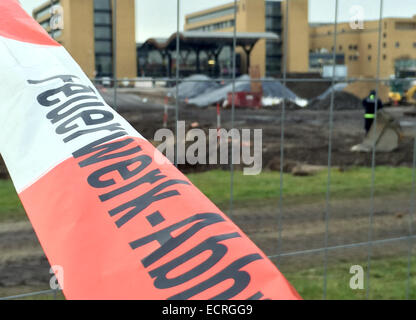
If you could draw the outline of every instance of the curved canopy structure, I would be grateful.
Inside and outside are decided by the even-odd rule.
[[[215,32],[193,31],[185,31],[179,33],[180,45],[181,48],[191,48],[197,50],[215,49],[219,47],[228,46],[226,45],[232,46],[233,44],[234,32]],[[236,45],[244,48],[253,47],[260,39],[280,41],[279,36],[271,32],[236,32]],[[161,50],[176,50],[176,41],[177,33],[173,33],[168,39],[152,38],[148,39],[142,46],[149,46]]]
[[[196,63],[196,67],[197,73],[200,69],[199,54],[203,51],[215,61],[215,65],[218,65],[218,57],[224,47],[228,47],[232,48],[234,43],[234,32],[216,32],[194,31],[185,31],[179,33],[179,46],[181,51],[191,51],[195,52],[197,56]],[[250,55],[256,43],[262,39],[279,42],[280,40],[278,35],[271,32],[238,32],[235,34],[236,38],[236,47],[241,47],[246,55],[246,67],[249,71],[250,63]],[[171,71],[171,52],[176,50],[177,40],[177,33],[173,33],[168,39],[154,38],[150,38],[139,47],[138,50],[156,50],[160,52],[163,57],[167,57],[169,62],[168,73],[169,78]]]

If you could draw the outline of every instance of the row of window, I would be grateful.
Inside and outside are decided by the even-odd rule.
[[[372,60],[372,56],[370,55],[367,57],[368,61],[371,61]],[[382,59],[385,60],[387,59],[387,55],[383,54]]]
[[[221,17],[229,15],[233,15],[235,11],[234,7],[229,7],[231,8],[227,8],[213,12],[208,13],[193,17],[191,17],[187,19],[187,23],[190,24],[212,19]]]
[[[351,56],[348,57],[349,61],[356,61],[358,60],[358,56],[349,55]],[[372,60],[372,56],[370,54],[367,58],[369,62],[370,61]],[[387,59],[387,55],[384,54],[382,57],[383,60],[386,60]]]
[[[36,20],[40,20],[44,17],[51,12],[51,7],[50,5],[45,8],[41,10],[36,13],[35,14],[35,18]],[[58,0],[54,0],[53,4],[56,5],[57,5],[61,2]]]
[[[347,31],[343,28],[342,27],[341,33],[345,33]],[[329,29],[327,32],[328,35],[331,35],[332,33],[331,29],[330,31]],[[339,33],[338,31],[337,33]]]
[[[416,30],[416,22],[396,22],[395,25],[395,29],[398,30]],[[331,35],[333,31],[329,30],[327,32],[328,35]],[[385,38],[387,37],[387,33],[384,32],[383,35],[384,39]],[[386,30],[387,26],[387,22],[384,22],[384,27]],[[346,31],[343,27],[341,31],[343,33]]]
[[[350,50],[358,50],[358,45],[349,45],[348,48]],[[400,46],[400,42],[396,42],[395,44],[395,48],[399,48]],[[387,48],[387,43],[385,42],[382,43],[383,48]],[[339,51],[341,51],[343,50],[343,46],[341,45],[338,46]],[[372,49],[372,43],[368,44],[368,49]],[[413,42],[413,48],[416,48],[416,42]],[[334,47],[332,45],[331,49],[332,51]]]
[[[350,50],[356,50],[354,51],[358,50],[358,45],[349,45],[348,48]],[[339,51],[342,51],[343,49],[343,45],[339,45],[338,47]],[[334,49],[333,45],[331,48],[331,51],[335,50]]]
[[[398,42],[395,42],[394,46],[396,47],[394,48],[399,48],[400,46],[400,42],[396,41]],[[383,42],[383,48],[387,48],[387,43],[385,42]],[[416,48],[416,42],[413,42],[413,48]],[[371,45],[369,45],[369,49],[371,49]]]
[[[358,61],[358,58],[360,58],[356,55],[350,55],[349,57],[348,55],[348,60],[351,61]],[[370,54],[367,58],[368,61],[372,61],[372,57]],[[387,59],[387,55],[384,54],[382,57],[383,60],[386,60]]]
[[[348,48],[349,50],[353,50],[357,51],[358,49],[358,45],[349,45]],[[343,46],[341,45],[338,46],[339,51],[342,51],[343,50]],[[334,49],[333,45],[331,48],[331,51],[335,50]]]
[[[94,1],[94,10],[111,10],[111,2],[109,1],[103,0],[105,1]],[[35,19],[38,20],[42,19],[45,16],[50,13],[51,7],[49,6],[45,8],[36,13],[35,14]],[[54,0],[52,4],[57,5],[61,2],[58,0]]]
[[[416,23],[414,22],[396,22],[395,25],[395,29],[400,30],[415,30],[416,28]]]
[[[398,48],[400,47],[400,42],[397,41],[395,44],[395,47]],[[383,48],[386,48],[387,47],[387,43],[385,42],[383,42]],[[368,49],[372,49],[372,45],[370,44],[368,44]],[[416,48],[416,42],[413,42],[413,48]]]
[[[229,20],[227,21],[221,22],[213,24],[200,27],[191,29],[189,30],[193,31],[213,31],[228,28],[234,27],[234,20]]]

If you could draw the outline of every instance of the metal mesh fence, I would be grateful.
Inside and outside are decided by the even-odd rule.
[[[153,82],[161,81],[174,84],[177,98],[180,83],[206,81],[214,82],[232,81],[232,96],[230,109],[225,116],[224,122],[228,129],[245,127],[262,128],[268,117],[274,117],[273,127],[265,133],[274,132],[274,147],[277,151],[275,158],[275,197],[269,197],[268,202],[256,202],[250,207],[244,199],[244,187],[254,181],[239,175],[231,158],[227,173],[224,169],[221,176],[229,174],[229,182],[220,181],[228,184],[228,194],[221,207],[265,252],[269,257],[290,280],[305,284],[297,290],[307,290],[312,286],[318,287],[322,294],[311,298],[333,299],[334,290],[331,283],[341,277],[346,287],[351,276],[347,267],[357,264],[365,265],[365,287],[360,295],[352,296],[356,298],[370,299],[380,297],[372,292],[373,284],[380,286],[379,272],[391,273],[390,260],[399,257],[403,272],[399,281],[381,283],[387,290],[400,290],[402,298],[408,299],[416,297],[413,291],[413,246],[416,236],[413,232],[415,196],[416,139],[408,146],[411,154],[411,173],[402,189],[391,195],[386,195],[378,186],[378,179],[383,179],[385,167],[377,168],[378,154],[374,145],[369,155],[365,160],[371,171],[369,175],[363,175],[359,183],[368,187],[368,193],[358,198],[339,197],[340,192],[347,195],[356,188],[337,173],[350,170],[334,164],[334,148],[340,149],[338,139],[348,139],[350,129],[348,115],[336,109],[334,85],[341,82],[373,83],[376,91],[376,101],[378,101],[380,84],[391,80],[380,76],[382,37],[383,0],[379,0],[376,77],[371,79],[352,78],[336,79],[336,49],[332,51],[333,70],[331,79],[288,77],[287,67],[288,51],[286,39],[288,39],[289,5],[285,6],[285,15],[283,39],[282,77],[277,78],[251,81],[279,82],[285,87],[290,84],[330,82],[329,109],[316,112],[305,110],[294,110],[284,98],[279,108],[261,118],[258,114],[241,112],[235,105],[236,84],[241,80],[236,77],[237,23],[233,27],[232,66],[231,79],[192,80],[181,78],[180,31],[181,1],[177,0],[176,67],[175,78],[153,78]],[[304,147],[305,141],[296,135],[302,131],[304,135],[315,134],[319,131],[316,141],[322,146],[309,148],[309,152],[322,154],[326,159],[324,164],[326,175],[311,192],[318,196],[319,201],[305,199],[305,203],[297,204],[285,192],[289,185],[294,183],[287,174],[288,158],[296,157],[296,152]],[[208,112],[215,120],[215,113],[208,110],[191,112],[182,108],[179,99],[175,99],[169,109],[177,137],[179,120],[189,120],[203,122]],[[337,29],[340,0],[334,0],[333,48],[337,48],[340,31]],[[123,101],[118,84],[125,80],[111,79],[115,91],[107,95],[113,99],[113,107],[117,109]],[[5,299],[16,299],[46,295],[57,297],[56,289],[6,297]],[[304,112],[308,126],[303,127],[299,120],[299,112]],[[377,126],[377,103],[373,125]],[[175,165],[179,164],[176,144]],[[381,164],[385,163],[386,155],[381,155]],[[341,276],[339,270],[341,264],[344,272]],[[234,19],[237,20],[237,10],[234,10]],[[129,79],[137,82],[149,80]],[[238,7],[238,2],[234,0],[234,7]],[[337,196],[333,197],[334,188]]]

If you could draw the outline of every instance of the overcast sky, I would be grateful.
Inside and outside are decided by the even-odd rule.
[[[177,0],[136,0],[136,38],[138,42],[142,42],[151,37],[168,37],[175,31],[177,25],[176,12]],[[373,20],[378,18],[379,14],[379,6],[380,0],[339,0],[339,21],[349,21],[351,16],[350,8],[356,5],[362,6],[364,10],[364,18],[367,20]],[[335,0],[309,0],[309,22],[331,22],[334,20]],[[416,14],[416,0],[384,0],[383,17],[410,17]],[[198,10],[202,10],[213,6],[231,2],[230,0],[180,0],[181,7],[180,18],[180,29],[183,29],[184,15]],[[31,14],[33,8],[45,2],[45,0],[20,0],[25,10]]]

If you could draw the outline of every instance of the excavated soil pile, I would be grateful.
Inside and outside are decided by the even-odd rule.
[[[318,96],[326,91],[331,85],[331,81],[321,81],[317,82],[313,81],[293,82],[289,81],[286,83],[286,87],[292,91],[298,96],[302,98],[310,100]],[[311,73],[303,74],[288,74],[287,79],[322,79],[320,75]]]
[[[370,91],[376,89],[376,82],[372,82],[358,81],[359,82],[354,82],[348,85],[344,90],[344,92],[346,92],[356,96],[357,97],[361,99],[363,99],[368,96]],[[379,85],[379,97],[383,103],[389,102],[388,101],[388,99],[389,87],[381,83]]]
[[[1,156],[0,157],[0,179],[7,179],[9,176],[7,169],[3,160]]]
[[[362,100],[357,97],[347,92],[341,91],[334,91],[334,110],[356,110],[362,108]],[[316,100],[311,103],[307,108],[313,110],[329,110],[331,102],[331,95],[328,95],[325,99],[321,100]]]

